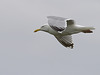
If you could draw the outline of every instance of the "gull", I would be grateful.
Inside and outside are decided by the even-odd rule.
[[[92,29],[93,30],[96,28],[92,27],[88,27],[80,25],[77,25],[73,19],[63,18],[64,17],[51,16],[47,16],[48,20],[48,23],[43,25],[43,27],[42,25],[40,29],[37,29],[33,32],[42,31],[47,32],[55,36],[55,37],[63,46],[68,47],[72,49],[74,44],[73,45],[72,39],[72,35],[75,34],[82,32],[85,33],[93,33]]]

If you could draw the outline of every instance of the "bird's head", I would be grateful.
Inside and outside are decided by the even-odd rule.
[[[43,27],[42,25],[40,29],[37,29],[33,32],[42,31],[48,32],[48,27],[50,26],[46,25],[43,25]]]

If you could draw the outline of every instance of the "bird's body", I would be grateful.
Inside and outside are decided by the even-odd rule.
[[[64,36],[65,35],[70,35],[75,34],[80,32],[80,30],[78,30],[78,28],[74,26],[66,27],[66,28],[63,32],[57,31],[56,31],[49,26],[50,25],[45,25],[48,30],[49,31],[42,30],[56,36],[60,35]]]
[[[87,27],[79,25],[75,25],[66,27],[66,28],[63,32],[57,31],[56,31],[53,29],[48,25],[43,25],[47,28],[45,29],[49,29],[47,31],[45,30],[41,30],[44,31],[56,36],[61,35],[62,36],[76,34],[82,32],[86,30],[95,29],[92,27]]]
[[[34,32],[40,31],[44,31],[49,33],[55,36],[60,43],[64,46],[66,47],[70,47],[73,48],[72,37],[71,39],[72,36],[70,35],[75,34],[82,32],[85,33],[92,33],[91,29],[92,30],[95,28],[91,27],[87,27],[79,25],[76,25],[74,21],[75,20],[69,19],[68,19],[60,17],[52,16],[51,16],[46,17],[48,18],[48,24],[46,24],[39,29],[35,30]]]

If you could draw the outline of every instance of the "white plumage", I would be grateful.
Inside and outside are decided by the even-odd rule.
[[[48,26],[47,24],[43,26],[39,29],[35,30],[34,32],[40,31],[44,31],[49,33],[55,36],[56,38],[63,46],[73,48],[72,37],[71,35],[74,34],[82,32],[85,33],[92,33],[91,29],[92,30],[96,28],[91,27],[87,27],[79,25],[76,25],[74,20],[61,17],[53,16],[49,16],[47,17],[48,19]]]

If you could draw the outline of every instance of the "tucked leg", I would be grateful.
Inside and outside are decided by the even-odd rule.
[[[84,30],[81,32],[86,33],[93,33],[93,31],[89,30]]]

